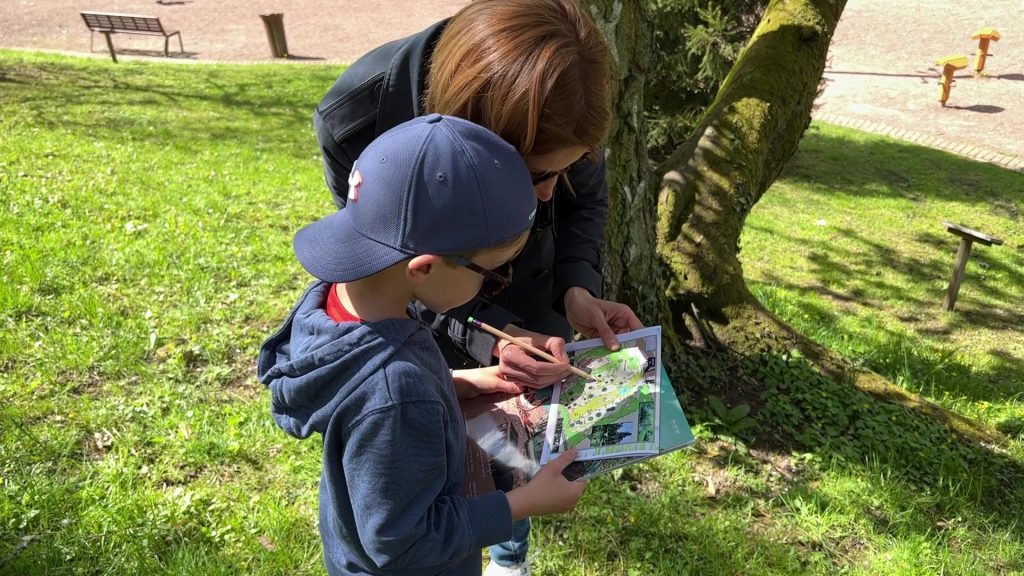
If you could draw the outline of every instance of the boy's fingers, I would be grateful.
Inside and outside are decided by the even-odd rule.
[[[559,473],[574,461],[578,455],[578,449],[574,448],[561,454],[554,460],[550,462]]]
[[[513,382],[506,381],[502,381],[494,386],[493,392],[497,392],[514,394],[518,394],[524,391],[523,387]]]

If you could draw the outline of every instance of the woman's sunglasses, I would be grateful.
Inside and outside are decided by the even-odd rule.
[[[495,270],[489,270],[478,265],[466,258],[459,256],[447,256],[451,261],[457,265],[464,267],[484,277],[484,281],[479,292],[481,296],[488,298],[496,295],[505,289],[511,284],[513,271],[511,262],[507,262]]]
[[[532,184],[535,186],[547,181],[553,178],[566,175],[568,171],[581,162],[585,161],[589,157],[589,153],[586,153],[574,162],[560,170],[549,170],[541,172],[530,172]]]
[[[551,179],[563,175],[568,171],[569,167],[566,167],[561,170],[555,171],[550,170],[542,172],[530,172],[531,181],[534,186],[538,185]]]

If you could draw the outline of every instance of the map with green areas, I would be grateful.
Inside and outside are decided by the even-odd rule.
[[[620,423],[616,434],[595,434],[595,429],[601,431],[603,426],[615,424],[626,418],[636,419],[644,404],[653,405],[654,399],[644,378],[644,374],[648,361],[647,356],[636,347],[625,347],[614,353],[603,348],[588,350],[577,356],[577,364],[590,372],[592,379],[587,381],[577,378],[570,386],[562,386],[559,403],[565,410],[559,410],[566,449],[583,444],[588,448],[596,448],[608,443],[636,442],[638,438],[652,437],[652,431]],[[645,419],[647,427],[652,425],[651,419]]]
[[[660,366],[660,327],[649,327],[618,336],[622,348],[614,352],[606,348],[600,339],[569,343],[565,348],[573,364],[587,371],[591,375],[587,379],[572,377],[554,385],[541,462],[545,463],[566,449],[579,448],[576,461],[582,461],[657,453],[659,437]]]

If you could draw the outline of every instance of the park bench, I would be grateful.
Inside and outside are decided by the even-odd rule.
[[[177,35],[180,49],[184,52],[180,31],[166,31],[157,16],[151,16],[113,13],[90,12],[82,11],[81,15],[90,31],[90,52],[93,48],[93,40],[95,31],[104,34],[112,59],[116,63],[117,59],[110,35],[116,33],[138,34],[142,35],[163,36],[165,40],[164,50],[165,56],[169,56],[169,41],[170,37]]]

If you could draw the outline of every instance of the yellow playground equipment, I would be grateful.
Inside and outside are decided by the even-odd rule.
[[[1000,33],[992,27],[986,27],[978,30],[971,36],[972,39],[979,40],[979,46],[976,55],[974,70],[974,75],[980,75],[985,67],[986,61],[986,57],[992,55],[988,53],[989,46],[991,41],[1000,41]]]
[[[954,82],[953,78],[955,71],[965,69],[968,65],[968,57],[964,55],[953,55],[938,59],[935,64],[943,67],[939,83],[940,87],[939,100],[944,107],[950,95],[951,86]]]

